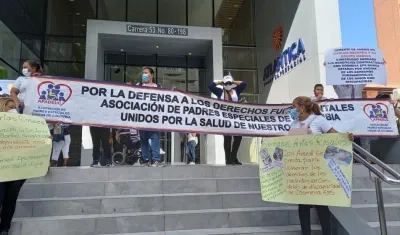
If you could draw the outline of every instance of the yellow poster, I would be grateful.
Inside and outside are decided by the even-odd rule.
[[[51,141],[48,126],[43,118],[33,116],[9,113],[0,113],[0,182],[31,178],[40,177],[46,174],[48,169],[51,149]]]
[[[351,203],[352,181],[352,165],[353,161],[352,152],[352,144],[347,134],[336,134],[305,135],[289,136],[273,138],[263,138],[260,153],[260,181],[263,201],[299,204],[322,205],[350,207]]]

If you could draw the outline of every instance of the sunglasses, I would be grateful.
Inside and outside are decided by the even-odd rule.
[[[227,86],[234,84],[232,82],[228,81],[223,84]]]

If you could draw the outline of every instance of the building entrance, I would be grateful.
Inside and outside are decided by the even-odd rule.
[[[207,88],[207,84],[214,80],[214,78],[221,79],[223,76],[222,33],[221,29],[204,27],[187,27],[167,25],[156,25],[110,21],[88,20],[87,24],[85,78],[118,82],[128,82],[137,83],[141,81],[142,67],[152,67],[155,71],[156,82],[164,88],[169,89],[176,88],[183,91],[205,96],[211,95]],[[222,136],[202,134],[198,135],[197,162],[204,164],[225,164],[222,146]],[[180,133],[169,132],[161,135],[161,146],[165,154],[166,161],[175,164],[186,163],[184,148],[186,142]],[[91,161],[92,149],[83,145],[81,165],[89,165]],[[90,140],[90,134],[82,131],[83,140]]]
[[[105,52],[104,77],[108,81],[137,84],[141,82],[142,71],[144,67],[149,67],[155,70],[155,82],[165,89],[175,89],[203,96],[207,95],[206,82],[205,56],[179,55],[140,54],[128,52]],[[185,164],[188,160],[186,154],[187,146],[186,135],[182,133],[161,132],[161,151],[165,152],[164,157],[167,163],[179,164],[180,163]],[[196,148],[196,163],[200,163],[200,156],[204,151],[204,142],[200,141]],[[198,135],[198,139],[201,140],[201,135]]]

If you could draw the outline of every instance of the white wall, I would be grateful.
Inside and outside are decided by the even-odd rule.
[[[317,83],[325,84],[325,73],[323,63],[325,50],[329,48],[341,46],[341,36],[339,15],[338,0],[286,0],[274,1],[256,0],[255,11],[255,25],[257,48],[257,57],[260,97],[261,102],[276,103],[289,103],[296,97],[301,95],[312,96],[313,86]],[[265,66],[272,62],[285,49],[292,45],[293,42],[297,42],[301,38],[305,48],[306,61],[296,67],[270,84],[264,87],[263,79]],[[283,46],[279,51],[275,51],[272,45],[273,32],[280,24],[283,28]],[[336,95],[331,87],[327,87],[325,92],[328,97],[335,97]]]

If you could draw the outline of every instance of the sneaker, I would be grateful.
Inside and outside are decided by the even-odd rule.
[[[9,232],[5,230],[1,232],[0,231],[0,235],[9,235]]]
[[[89,166],[94,167],[99,166],[99,161],[93,161],[91,165]]]
[[[114,165],[111,163],[106,163],[105,167],[106,165],[106,167],[110,167]]]
[[[141,166],[146,167],[150,166],[150,164],[149,160],[142,160],[142,163],[139,162],[141,161],[138,162]]]
[[[158,161],[156,161],[150,166],[154,167],[158,167],[159,165]]]
[[[188,166],[189,165],[195,165],[195,163],[193,162],[189,162]]]

